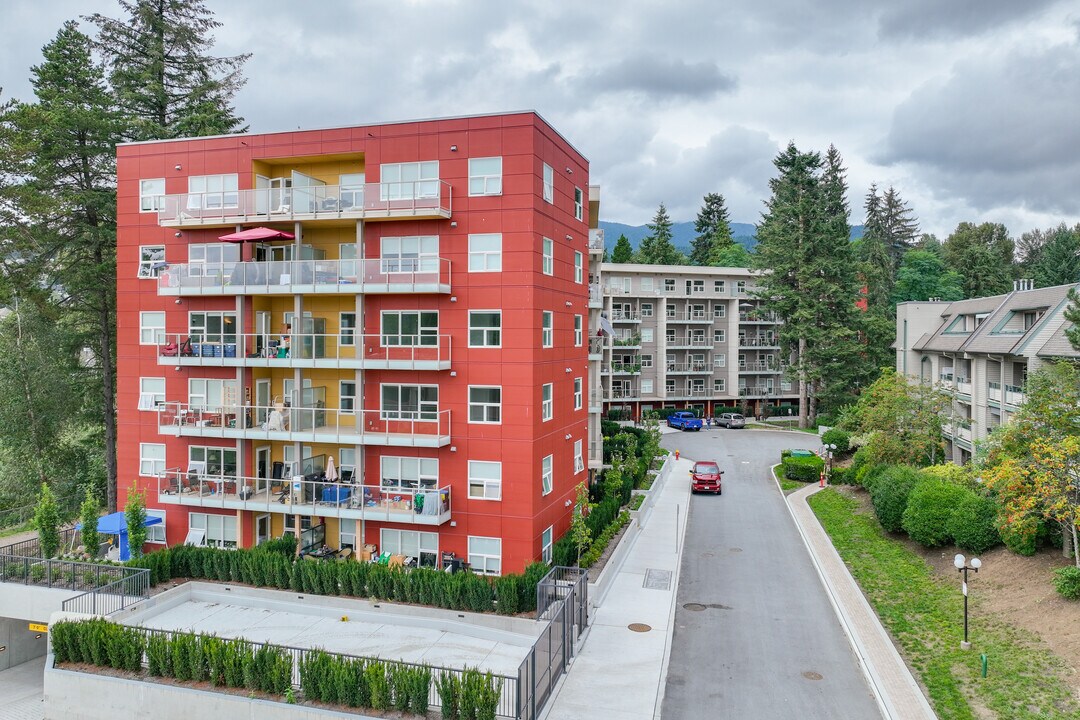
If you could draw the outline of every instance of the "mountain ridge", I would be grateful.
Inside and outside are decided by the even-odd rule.
[[[650,234],[648,225],[633,226],[618,222],[600,220],[599,225],[605,232],[605,244],[607,251],[611,251],[620,235],[625,234],[636,251],[642,239]],[[672,241],[677,249],[688,254],[697,235],[692,221],[672,223]],[[730,226],[734,240],[751,252],[757,244],[755,224],[732,222]],[[851,240],[862,238],[863,225],[852,226]]]

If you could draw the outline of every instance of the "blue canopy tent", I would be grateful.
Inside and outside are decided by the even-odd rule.
[[[114,535],[119,535],[120,560],[125,561],[130,559],[127,524],[125,513],[121,511],[100,517],[97,524],[97,532],[101,534]],[[158,517],[147,517],[144,523],[146,527],[162,523],[162,519]],[[81,530],[82,526],[80,522],[75,528]]]

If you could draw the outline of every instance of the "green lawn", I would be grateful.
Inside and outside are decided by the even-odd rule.
[[[937,578],[924,560],[901,543],[886,537],[875,517],[858,513],[858,502],[830,488],[809,498],[809,502],[851,572],[899,646],[901,652],[929,692],[931,703],[941,720],[995,717],[1003,720],[1080,718],[1080,705],[1063,679],[1064,663],[1049,653],[1037,638],[1024,633],[995,617],[979,611],[977,579],[973,582],[971,638],[974,650],[960,651],[963,614],[959,582],[945,582]],[[989,655],[988,678],[980,678],[980,652]]]

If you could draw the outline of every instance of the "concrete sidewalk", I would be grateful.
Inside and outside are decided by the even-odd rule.
[[[821,489],[815,484],[787,495],[788,506],[812,558],[840,621],[847,634],[885,718],[892,720],[935,720],[936,716],[923,693],[876,615],[807,503],[808,497]]]
[[[545,715],[550,720],[650,720],[658,716],[663,696],[674,621],[681,551],[690,499],[690,485],[687,479],[692,461],[671,459],[672,466],[660,487],[654,486],[655,497],[649,512],[642,517],[642,526],[600,606],[595,610],[583,646],[558,687]]]

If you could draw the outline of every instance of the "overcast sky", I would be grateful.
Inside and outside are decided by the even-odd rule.
[[[378,121],[534,109],[555,126],[591,161],[591,181],[603,187],[601,218],[633,224],[646,223],[662,200],[675,220],[692,220],[706,192],[722,192],[736,222],[758,222],[778,150],[793,140],[801,150],[838,146],[849,170],[853,224],[861,223],[863,198],[870,183],[895,186],[916,212],[924,230],[945,237],[961,221],[1003,221],[1014,235],[1033,228],[1080,221],[1080,5],[1074,0],[910,0],[876,3],[859,0],[670,0],[486,1],[206,0],[224,26],[216,32],[218,55],[253,52],[236,105],[253,132],[359,124]],[[0,40],[0,81],[5,97],[29,98],[28,70],[65,20],[95,11],[120,16],[113,0],[4,0]]]

